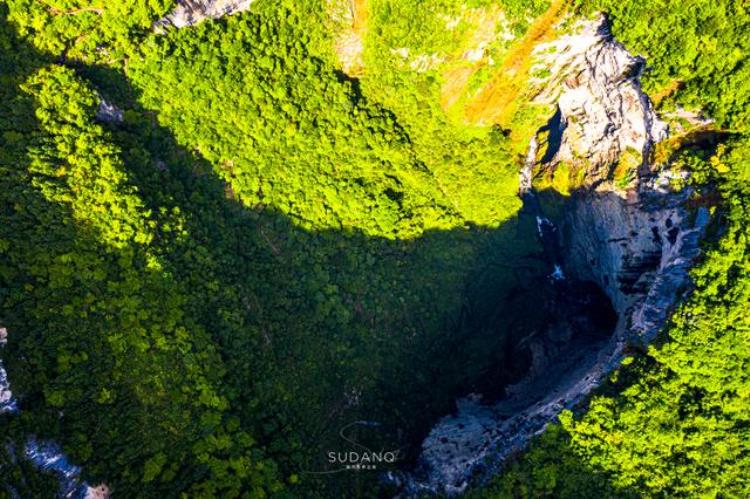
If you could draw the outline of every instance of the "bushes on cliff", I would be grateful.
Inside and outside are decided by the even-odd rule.
[[[750,324],[747,307],[750,302],[750,279],[746,276],[750,263],[748,219],[750,215],[750,190],[746,173],[750,149],[746,141],[735,147],[730,157],[723,158],[730,172],[721,182],[725,211],[720,215],[727,230],[716,246],[707,250],[704,261],[692,273],[696,288],[689,300],[675,312],[667,332],[668,342],[650,349],[649,354],[654,362],[637,370],[637,382],[622,383],[619,396],[595,398],[586,414],[578,421],[566,415],[562,420],[578,453],[597,468],[609,472],[614,486],[658,494],[683,496],[714,495],[746,496],[749,492],[750,446],[750,394],[746,366],[750,359]]]
[[[701,262],[691,273],[696,288],[688,300],[676,310],[658,345],[650,347],[646,355],[631,358],[581,414],[563,413],[560,426],[553,427],[488,488],[475,493],[485,497],[539,496],[582,497],[579,491],[594,483],[601,488],[590,496],[744,497],[750,494],[750,430],[750,383],[746,367],[750,361],[750,279],[747,274],[750,267],[750,144],[747,127],[749,99],[746,69],[747,37],[738,36],[750,20],[738,2],[692,2],[682,5],[603,1],[592,5],[611,12],[614,34],[632,50],[646,54],[652,70],[648,74],[650,89],[657,93],[674,81],[670,103],[699,108],[718,118],[720,127],[708,127],[708,132],[727,142],[717,148],[709,143],[687,147],[678,157],[691,171],[695,205],[711,208],[715,224]],[[723,126],[734,132],[730,135],[721,135]],[[582,471],[570,473],[571,463]]]
[[[21,36],[28,37],[35,48],[64,60],[93,62],[110,64],[135,51],[139,40],[150,31],[153,23],[177,5],[176,0],[125,0],[115,1],[83,0],[47,0],[43,2],[34,0],[7,0],[3,3],[11,7],[8,20],[14,25]]]
[[[122,492],[157,494],[167,491],[169,478],[191,476],[185,486],[202,493],[233,493],[251,481],[258,491],[279,489],[272,462],[264,460],[252,438],[228,420],[224,365],[206,330],[183,310],[186,290],[170,276],[154,242],[160,224],[180,222],[174,213],[156,219],[143,203],[123,168],[120,152],[93,117],[98,100],[94,92],[69,69],[53,65],[30,72],[6,97],[15,105],[3,109],[2,189],[4,209],[0,226],[3,321],[16,335],[4,356],[23,410],[22,421],[41,436],[53,437],[63,444],[73,460],[88,464],[90,476],[122,476],[116,482]]]
[[[456,49],[440,14],[460,11],[464,3],[446,0],[430,11],[421,3],[374,1],[365,55],[370,79],[352,80],[332,67],[323,15],[327,2],[258,1],[253,12],[156,36],[150,24],[174,7],[172,1],[7,1],[0,6],[0,320],[12,336],[3,357],[22,411],[2,425],[3,437],[20,443],[31,433],[58,441],[91,480],[106,480],[118,494],[160,497],[181,492],[198,496],[328,495],[372,492],[376,476],[350,474],[322,484],[304,472],[325,469],[324,452],[341,448],[340,429],[352,420],[379,421],[375,444],[415,450],[425,426],[450,410],[454,395],[477,387],[492,365],[505,361],[508,330],[539,310],[534,302],[509,309],[544,269],[536,254],[534,225],[516,218],[517,160],[502,130],[454,126],[438,106],[440,79],[434,72],[404,72],[390,50],[402,42],[425,51]],[[728,229],[694,274],[698,291],[675,315],[668,342],[626,368],[582,417],[567,416],[488,491],[502,495],[628,495],[639,489],[662,495],[747,494],[747,324],[747,147],[738,141],[727,156],[694,160],[705,182],[719,184],[727,207],[715,213]],[[677,82],[673,103],[701,104],[733,132],[747,129],[743,28],[748,19],[737,2],[693,2],[683,7],[600,1],[594,4],[611,12],[616,35],[649,58],[653,91]],[[39,495],[50,480],[24,480],[25,467],[2,455],[3,476]],[[123,124],[102,124],[95,120],[100,91],[126,110]],[[520,33],[523,29],[527,2],[502,1]],[[547,6],[533,1],[534,15]]]

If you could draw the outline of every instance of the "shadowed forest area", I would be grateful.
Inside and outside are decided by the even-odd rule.
[[[22,449],[22,439],[32,434],[60,442],[72,461],[82,464],[90,481],[105,481],[119,494],[165,494],[183,489],[199,494],[234,493],[251,487],[273,493],[302,479],[309,488],[372,491],[376,473],[316,478],[303,473],[325,469],[326,450],[347,450],[338,433],[348,422],[365,419],[379,423],[377,430],[355,429],[369,445],[401,449],[403,465],[412,459],[432,421],[450,411],[456,397],[474,390],[491,392],[521,374],[525,366],[513,356],[516,339],[535,326],[529,319],[538,304],[537,287],[549,271],[537,245],[534,218],[512,217],[495,229],[469,225],[451,230],[429,230],[411,240],[373,237],[356,230],[305,230],[268,206],[246,206],[198,152],[184,149],[140,102],[141,97],[118,69],[63,62],[31,48],[4,21],[3,80],[3,324],[11,333],[4,357],[22,413],[5,417],[2,431]],[[127,109],[124,123],[97,123],[98,90]],[[16,469],[11,482],[18,491],[41,492],[29,478]],[[355,96],[348,82],[337,83]]]

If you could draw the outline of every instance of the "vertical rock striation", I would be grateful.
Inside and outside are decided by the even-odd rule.
[[[606,17],[600,16],[597,20],[581,22],[574,26],[572,32],[548,43],[541,44],[535,49],[532,75],[548,75],[533,78],[530,84],[535,94],[534,103],[556,105],[560,116],[550,123],[550,138],[545,158],[551,168],[562,162],[585,164],[587,180],[592,183],[610,178],[612,169],[626,152],[631,151],[644,158],[648,157],[652,145],[666,138],[668,130],[666,126],[656,115],[648,98],[641,89],[640,78],[645,61],[641,58],[633,56],[611,35]],[[564,140],[551,140],[562,135]]]

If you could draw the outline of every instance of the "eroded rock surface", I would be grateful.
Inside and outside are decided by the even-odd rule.
[[[592,182],[608,177],[611,169],[628,149],[646,158],[652,144],[667,137],[667,127],[654,113],[650,101],[642,91],[639,78],[644,65],[644,59],[632,55],[611,35],[606,19],[602,16],[595,20],[582,22],[573,28],[573,32],[548,43],[540,44],[534,51],[535,63],[531,74],[542,75],[532,80],[532,85],[538,92],[534,100],[539,103],[557,104],[561,115],[550,137],[562,134],[567,138],[556,145],[550,141],[546,159],[553,163],[586,161],[588,168],[587,174]]]
[[[178,0],[178,6],[174,11],[157,22],[154,26],[158,29],[163,29],[164,27],[171,26],[178,28],[194,25],[207,19],[214,19],[244,11],[249,9],[254,0]]]
[[[353,0],[327,0],[327,6],[331,20],[339,27],[334,40],[334,51],[343,72],[350,76],[357,77],[363,73],[364,69],[363,53],[364,49],[364,32],[367,14],[363,9],[357,7],[363,3]]]
[[[7,375],[1,360],[0,362],[0,414],[9,413],[13,413],[17,411],[17,402],[13,396],[7,376]],[[0,348],[4,347],[7,343],[7,329],[0,326]]]
[[[442,419],[425,439],[417,470],[404,481],[406,494],[428,492],[454,494],[464,490],[473,476],[480,480],[493,474],[507,457],[524,448],[532,437],[540,433],[563,409],[575,407],[620,364],[627,344],[647,344],[658,333],[682,294],[689,288],[688,270],[699,251],[699,240],[708,221],[708,212],[702,209],[690,214],[684,204],[690,192],[673,192],[660,186],[658,172],[652,172],[648,159],[653,144],[668,137],[668,127],[657,117],[647,96],[641,90],[639,79],[643,61],[630,55],[611,35],[604,17],[579,24],[573,33],[537,48],[536,52],[539,77],[531,83],[536,87],[536,101],[558,107],[554,117],[531,141],[526,165],[521,174],[521,196],[538,218],[548,224],[532,184],[536,171],[552,171],[563,163],[575,165],[584,173],[579,187],[566,202],[563,215],[556,220],[560,251],[550,260],[555,262],[553,275],[598,286],[606,294],[618,316],[610,336],[591,338],[568,335],[563,324],[533,335],[527,347],[532,359],[526,378],[505,389],[505,397],[493,404],[485,404],[475,395],[459,401],[456,413]],[[626,155],[635,160],[635,176],[626,186],[612,180],[614,168]]]
[[[109,123],[122,123],[124,119],[124,111],[100,95],[99,98],[99,106],[95,115],[98,120]]]
[[[26,444],[24,451],[26,458],[40,469],[56,475],[60,484],[59,497],[75,499],[105,499],[109,497],[109,488],[103,484],[93,487],[80,479],[81,468],[69,462],[66,456],[57,445],[49,442],[39,442],[32,438]]]
[[[685,207],[688,192],[662,194],[655,190],[650,183],[644,185],[645,179],[641,179],[640,187],[624,197],[614,192],[599,189],[585,193],[566,215],[563,224],[563,231],[568,241],[565,255],[567,267],[575,277],[596,282],[607,294],[620,314],[630,319],[626,339],[631,343],[648,344],[665,321],[677,296],[688,286],[687,272],[699,250],[699,239],[708,220],[708,211],[700,208],[692,218]]]

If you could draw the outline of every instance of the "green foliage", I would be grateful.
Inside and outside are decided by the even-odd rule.
[[[726,201],[726,232],[717,246],[707,251],[704,262],[692,273],[696,288],[690,299],[674,315],[667,334],[669,339],[664,345],[650,348],[649,354],[655,361],[651,366],[638,370],[638,382],[625,384],[621,396],[595,398],[590,409],[579,422],[567,416],[562,421],[570,432],[574,443],[590,463],[611,473],[614,485],[650,491],[654,494],[686,496],[746,496],[750,491],[747,473],[749,468],[750,416],[746,410],[750,403],[749,378],[745,367],[750,358],[750,281],[747,277],[750,266],[748,218],[750,212],[748,182],[740,176],[747,167],[748,142],[737,144],[726,161],[732,173],[721,184]]]
[[[0,475],[2,479],[0,483],[0,498],[13,497],[13,492],[19,497],[29,497],[52,498],[56,496],[53,491],[57,490],[58,484],[56,477],[49,473],[41,472],[35,469],[33,464],[24,459],[23,450],[23,442],[17,441],[10,445],[4,446],[0,454]],[[9,437],[15,428],[10,430],[11,422],[3,420],[0,434],[5,442],[9,442]]]
[[[358,95],[350,82],[340,82],[334,71],[309,55],[304,44],[305,36],[290,13],[272,16],[250,16],[221,23],[205,23],[194,30],[173,32],[168,37],[154,38],[144,50],[144,63],[133,63],[129,69],[135,84],[143,89],[143,102],[147,107],[159,109],[159,121],[173,129],[180,144],[197,148],[231,186],[233,195],[246,206],[266,205],[288,216],[307,229],[361,229],[365,234],[404,238],[417,236],[427,229],[446,228],[463,223],[450,202],[410,146],[409,139],[396,125],[394,116]]]
[[[362,90],[365,95],[381,103],[396,115],[421,163],[434,178],[441,192],[461,218],[474,223],[493,227],[516,212],[521,207],[517,197],[517,159],[510,150],[509,143],[499,129],[473,129],[468,127],[452,125],[439,105],[442,79],[437,70],[412,71],[397,51],[405,47],[416,57],[435,55],[438,59],[450,53],[452,42],[444,40],[446,36],[460,37],[462,26],[457,27],[455,35],[446,35],[446,17],[439,15],[437,9],[415,9],[413,5],[401,2],[376,2],[371,5],[374,27],[367,32],[364,57],[367,74],[361,81]],[[414,26],[408,19],[420,18],[419,29],[398,28],[394,22]],[[438,53],[431,52],[430,43],[437,43],[442,35],[444,50]],[[403,30],[405,39],[396,38]],[[394,15],[393,9],[398,9],[399,15]]]
[[[636,494],[620,489],[613,488],[606,473],[596,470],[571,447],[570,436],[559,424],[549,425],[547,430],[533,442],[531,447],[521,461],[514,461],[487,487],[468,491],[467,497],[474,498],[556,497],[563,498],[636,497]]]
[[[705,195],[707,186],[713,185],[725,202],[714,214],[723,227],[722,239],[707,249],[702,262],[692,273],[695,289],[689,299],[674,313],[660,345],[650,347],[647,355],[631,359],[581,414],[563,413],[560,417],[561,427],[554,426],[487,488],[475,493],[484,497],[594,497],[627,495],[681,497],[746,497],[750,491],[748,478],[750,431],[750,380],[746,366],[750,360],[750,280],[748,274],[750,263],[748,219],[750,215],[749,141],[741,139],[719,148],[717,154],[704,161],[694,154],[683,166],[689,165],[694,176],[694,186]],[[711,198],[697,197],[696,203],[708,202]]]
[[[597,10],[606,12],[610,17],[614,34],[632,51],[646,57],[649,66],[645,74],[646,90],[656,93],[674,84],[676,91],[671,102],[692,109],[703,109],[723,126],[746,132],[750,126],[750,112],[747,103],[750,98],[750,68],[746,63],[750,43],[744,34],[750,29],[750,18],[746,3],[734,1],[691,0],[677,4],[667,1],[647,2],[607,0],[577,1],[584,11],[591,12]]]
[[[118,151],[100,125],[93,123],[96,95],[69,69],[54,65],[32,72],[7,101],[15,104],[3,110],[4,137],[13,139],[3,147],[2,170],[4,202],[10,209],[3,212],[1,235],[5,247],[0,266],[3,283],[3,322],[17,331],[18,341],[9,347],[9,369],[17,373],[13,386],[26,400],[43,402],[30,405],[22,418],[40,431],[56,434],[70,450],[72,459],[91,463],[92,476],[109,476],[114,468],[126,465],[117,483],[123,492],[141,490],[156,494],[178,476],[190,476],[194,490],[233,491],[248,474],[257,478],[258,489],[278,490],[273,464],[258,472],[254,465],[265,461],[245,433],[225,427],[228,403],[222,381],[225,371],[206,331],[183,313],[184,289],[163,270],[163,259],[154,252],[155,222],[127,178]],[[221,463],[245,455],[248,465],[232,470]],[[151,455],[141,473],[138,461]],[[227,438],[229,444],[219,444],[218,438]],[[36,116],[36,124],[29,123],[28,116]]]
[[[0,319],[11,335],[2,355],[22,412],[2,423],[2,440],[20,445],[30,433],[57,441],[93,482],[104,480],[122,496],[335,496],[376,494],[376,476],[363,474],[317,478],[304,472],[323,469],[325,451],[341,449],[340,428],[362,418],[382,423],[372,445],[402,447],[411,459],[423,433],[462,391],[509,381],[491,376],[532,321],[540,321],[535,290],[544,270],[532,221],[519,214],[517,170],[524,152],[500,130],[455,125],[438,104],[444,76],[434,69],[411,71],[390,50],[408,46],[413,54],[449,55],[460,48],[466,25],[449,32],[438,28],[464,7],[488,7],[498,2],[445,0],[434,4],[372,0],[365,46],[366,75],[356,81],[335,70],[325,1],[259,0],[248,13],[156,35],[151,24],[175,6],[173,1],[8,0],[0,6]],[[748,318],[748,144],[741,134],[716,154],[681,150],[672,160],[691,168],[703,204],[717,188],[725,203],[715,214],[727,229],[693,274],[697,290],[675,315],[665,343],[623,370],[582,416],[566,415],[484,493],[503,496],[730,495],[747,496]],[[682,82],[671,103],[702,106],[724,126],[743,133],[748,125],[743,7],[738,2],[690,2],[687,6],[600,1],[586,5],[610,11],[617,37],[650,57],[649,89],[658,90],[674,80]],[[50,490],[51,477],[32,472],[3,445],[1,481],[30,497]],[[517,36],[549,2],[500,2]],[[95,117],[100,92],[126,110],[124,123],[101,124]],[[527,138],[536,109],[511,132]]]
[[[325,482],[304,472],[322,469],[327,450],[346,450],[338,432],[350,420],[373,419],[382,423],[374,444],[415,451],[422,430],[449,409],[456,395],[494,370],[533,304],[513,296],[543,272],[531,221],[510,218],[517,208],[516,177],[499,132],[466,138],[467,152],[439,141],[465,132],[435,121],[437,137],[417,144],[396,115],[327,65],[319,40],[309,40],[299,11],[265,3],[256,12],[157,36],[135,27],[100,42],[128,53],[131,59],[105,62],[76,42],[63,54],[47,24],[30,20],[38,11],[12,2],[11,24],[2,23],[2,204],[0,239],[0,301],[11,342],[2,354],[22,409],[7,435],[18,440],[31,433],[58,441],[91,482],[104,480],[119,494],[225,496],[276,494],[288,486],[300,494],[338,495],[374,487],[376,476],[352,474]],[[101,124],[95,118],[101,90],[126,110],[123,124]],[[457,168],[441,178],[431,168]],[[502,314],[511,298],[518,308]],[[486,200],[469,194],[487,192]]]
[[[21,36],[29,36],[36,49],[67,59],[82,59],[88,61],[113,62],[124,55],[137,51],[137,41],[150,30],[153,22],[172,10],[178,3],[174,0],[131,0],[117,1],[95,0],[5,0],[10,8],[9,22],[13,23]]]
[[[716,151],[689,145],[673,154],[667,167],[689,170],[691,186],[698,191],[694,204],[711,206],[720,195],[721,207],[711,207],[715,221],[722,227],[719,241],[708,247],[701,264],[691,272],[696,290],[674,314],[659,346],[650,347],[647,355],[631,359],[593,399],[587,409],[576,416],[569,412],[560,416],[561,426],[553,426],[488,487],[475,493],[483,497],[609,497],[634,495],[652,497],[747,497],[749,493],[750,446],[748,363],[750,359],[750,277],[750,262],[748,221],[750,217],[750,143],[748,139],[747,37],[743,36],[750,18],[741,2],[612,2],[605,0],[579,3],[587,13],[601,8],[611,16],[614,35],[630,49],[647,57],[649,68],[645,75],[647,88],[656,95],[668,87],[672,93],[661,105],[702,109],[736,134]]]

